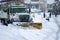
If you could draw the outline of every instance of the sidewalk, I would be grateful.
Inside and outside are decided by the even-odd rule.
[[[56,15],[58,16],[56,17],[53,15],[52,17],[54,18],[56,23],[58,26],[59,30],[57,34],[58,38],[57,40],[60,40],[60,15]]]

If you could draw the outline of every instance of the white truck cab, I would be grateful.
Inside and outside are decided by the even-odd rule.
[[[30,22],[30,8],[17,6],[12,6],[9,8],[9,12],[10,20],[12,20],[13,23],[18,22],[20,22],[17,24],[21,23],[25,23]]]

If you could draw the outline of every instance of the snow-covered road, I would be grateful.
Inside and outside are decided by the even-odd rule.
[[[58,30],[58,28],[57,24],[56,24],[54,19],[52,17],[49,22],[44,19],[43,20],[43,28],[39,30],[37,29],[21,29],[19,26],[15,26],[11,24],[9,26],[5,26],[0,24],[0,40],[56,40],[57,36],[57,34],[56,34]]]

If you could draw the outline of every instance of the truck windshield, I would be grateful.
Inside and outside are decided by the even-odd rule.
[[[29,8],[10,8],[10,13],[29,13],[30,12]]]

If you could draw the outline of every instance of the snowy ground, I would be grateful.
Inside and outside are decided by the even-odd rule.
[[[55,19],[56,24],[57,24],[59,29],[57,33],[58,35],[57,34],[58,38],[57,40],[60,40],[60,15],[56,15],[58,16],[56,18],[53,14],[53,18]]]
[[[18,26],[17,26],[10,24],[9,26],[5,26],[0,24],[0,40],[56,40],[57,38],[58,27],[57,24],[56,24],[54,19],[52,18],[51,17],[49,23],[47,20],[43,19],[43,28],[39,30],[37,29],[22,29]]]

